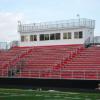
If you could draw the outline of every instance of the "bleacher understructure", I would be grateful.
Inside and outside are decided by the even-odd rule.
[[[83,47],[85,46],[80,44],[78,45],[67,45],[49,46],[43,46],[25,47],[14,47],[6,51],[0,51],[0,77],[11,78],[25,78],[42,79],[70,79],[89,80],[100,80],[100,47],[98,46],[93,45],[87,48]]]

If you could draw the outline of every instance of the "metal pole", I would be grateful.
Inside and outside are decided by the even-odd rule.
[[[79,27],[80,25],[80,15],[79,14],[75,15],[77,16]]]

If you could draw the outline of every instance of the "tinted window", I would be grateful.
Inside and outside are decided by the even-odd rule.
[[[21,36],[21,42],[24,42],[24,36]]]
[[[50,40],[55,40],[55,35],[54,34],[50,34]]]
[[[74,32],[74,37],[75,39],[79,38],[79,33],[78,32]]]
[[[44,39],[44,34],[40,34],[40,41],[43,41]]]
[[[56,33],[56,40],[59,40],[60,38],[60,33]]]
[[[83,38],[83,32],[81,30],[79,33],[79,38]]]
[[[63,33],[63,39],[71,39],[71,32],[67,32],[69,33]]]
[[[34,35],[34,41],[37,41],[37,35]]]
[[[68,39],[71,39],[71,34],[72,33],[68,32]]]
[[[30,41],[34,41],[34,35],[30,35]]]
[[[49,34],[45,34],[45,40],[49,40]]]
[[[74,32],[74,38],[78,39],[83,38],[83,32],[81,31],[77,32]]]

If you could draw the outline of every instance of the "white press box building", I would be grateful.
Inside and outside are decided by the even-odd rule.
[[[39,46],[56,45],[64,45],[81,44],[86,44],[93,43],[94,32],[95,24],[95,20],[88,19],[84,18],[79,18],[81,19],[74,19],[62,21],[49,22],[37,23],[28,24],[24,24],[20,22],[19,21],[18,27],[18,31],[20,34],[20,46]]]

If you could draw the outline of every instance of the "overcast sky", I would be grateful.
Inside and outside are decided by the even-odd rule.
[[[17,40],[19,39],[19,35],[17,31],[17,21],[20,20],[24,23],[29,22],[33,23],[36,22],[52,21],[61,20],[65,20],[69,19],[76,18],[76,15],[79,14],[81,18],[88,18],[96,20],[95,36],[96,35],[100,35],[100,0],[0,0],[0,41],[8,41]]]

